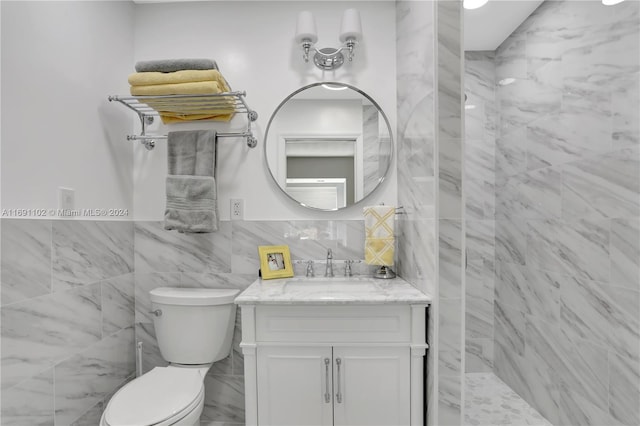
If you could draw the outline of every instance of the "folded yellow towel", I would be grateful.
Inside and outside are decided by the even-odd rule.
[[[168,113],[161,113],[160,116],[164,124],[179,123],[189,121],[223,121],[227,122],[231,120],[234,114],[233,113],[223,114],[189,114],[187,115],[175,113],[176,114]]]
[[[372,206],[363,208],[365,229],[365,263],[372,265],[379,265],[390,266],[394,264],[394,259],[395,241],[394,234],[395,208],[388,206]]]
[[[211,69],[213,70],[185,70],[167,73],[159,72],[140,72],[131,74],[128,78],[129,84],[133,86],[143,86],[163,84],[169,84],[204,81],[216,81],[222,86],[221,82],[223,79],[219,71]]]
[[[212,94],[221,93],[222,91],[219,84],[214,81],[202,81],[198,82],[193,82],[140,86],[131,86],[130,89],[131,95],[136,96],[172,95],[181,94]]]
[[[167,98],[147,98],[139,100],[155,110],[162,113],[167,112],[185,114],[227,114],[235,112],[235,101],[233,97],[225,96],[213,97],[200,97],[185,95],[185,97],[165,99]]]

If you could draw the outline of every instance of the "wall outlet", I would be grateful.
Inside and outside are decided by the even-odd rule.
[[[58,187],[58,209],[67,210],[71,210],[75,209],[75,189],[62,187]]]
[[[231,199],[230,202],[230,214],[231,220],[243,220],[244,216],[244,203],[243,199]]]

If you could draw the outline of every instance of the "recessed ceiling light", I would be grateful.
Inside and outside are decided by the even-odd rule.
[[[625,0],[602,0],[602,3],[607,6],[615,5],[624,1]]]
[[[488,1],[489,0],[463,0],[463,7],[466,9],[476,9],[481,7],[485,5]],[[612,0],[608,0],[606,1],[610,1]]]

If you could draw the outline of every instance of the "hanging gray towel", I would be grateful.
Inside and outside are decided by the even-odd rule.
[[[217,196],[215,178],[215,154],[216,132],[212,130],[169,132],[167,144],[168,156],[168,175],[166,181],[166,192],[167,200],[165,214],[165,229],[192,233],[213,232],[218,229],[217,212]]]

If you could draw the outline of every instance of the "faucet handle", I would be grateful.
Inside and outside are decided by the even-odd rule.
[[[314,264],[313,260],[309,260],[307,263],[306,274],[307,277],[314,277],[315,273],[314,275],[313,262]]]

